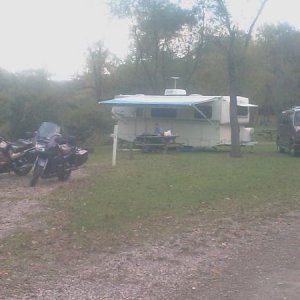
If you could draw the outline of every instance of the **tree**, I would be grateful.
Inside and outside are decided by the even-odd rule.
[[[300,33],[289,25],[282,23],[284,24],[272,25],[267,25],[261,28],[258,34],[257,49],[261,51],[264,55],[261,60],[266,61],[265,70],[268,76],[264,77],[264,88],[261,92],[263,96],[262,103],[265,108],[272,108],[276,113],[291,106],[299,104],[300,92]],[[272,99],[269,99],[270,95],[272,95]]]
[[[195,23],[195,19],[191,12],[176,5],[170,0],[115,0],[110,2],[112,12],[119,17],[126,17],[131,18],[132,22],[133,52],[133,57],[136,63],[141,65],[144,73],[152,92],[157,93],[166,87],[167,82],[170,77],[178,74],[171,74],[173,63],[176,58],[181,57],[184,51],[182,47],[186,47],[186,43],[182,43],[181,37],[186,36],[191,26]]]
[[[89,85],[95,92],[95,96],[97,100],[101,100],[103,98],[104,92],[105,81],[105,77],[110,75],[119,63],[116,57],[111,54],[108,49],[105,48],[103,42],[99,41],[99,42],[95,43],[92,47],[88,48],[87,65],[87,71],[85,75],[86,79],[91,84]]]
[[[230,99],[230,114],[231,136],[231,141],[232,145],[231,154],[232,157],[241,157],[239,130],[237,111],[237,62],[238,64],[237,55],[237,43],[236,45],[237,36],[239,33],[238,28],[234,24],[225,1],[226,0],[215,0],[216,15],[219,19],[220,25],[220,34],[222,37],[225,33],[228,37],[228,43],[225,47],[225,51],[227,59],[228,82]],[[252,32],[258,19],[262,12],[268,0],[262,0],[256,15],[253,20],[246,35],[245,34],[244,51],[241,60],[242,64],[244,62],[245,58],[246,51],[252,36]]]
[[[8,123],[12,137],[20,137],[27,131],[35,131],[41,122],[48,120],[57,121],[60,112],[62,103],[59,94],[59,85],[50,81],[47,73],[43,70],[28,70],[14,75],[12,85],[9,92],[11,97],[8,108],[8,114],[9,118]]]
[[[0,108],[1,106],[0,115],[0,129],[1,135],[7,135],[8,131],[9,113],[9,104],[11,100],[10,90],[11,90],[12,75],[6,71],[2,69],[0,69]]]

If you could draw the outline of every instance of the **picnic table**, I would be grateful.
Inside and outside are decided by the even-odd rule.
[[[177,139],[178,135],[167,135],[169,136],[161,135],[156,135],[144,134],[136,137],[134,144],[136,148],[139,148],[146,152],[151,152],[159,150],[163,150],[164,154],[165,153],[170,149],[175,149],[177,150],[184,144],[176,142],[176,137]]]
[[[274,140],[276,136],[277,130],[273,129],[264,129],[260,131],[257,134],[257,135],[262,137],[266,140],[268,141],[272,141]]]

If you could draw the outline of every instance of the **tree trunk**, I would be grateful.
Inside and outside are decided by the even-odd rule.
[[[230,115],[231,137],[231,142],[232,146],[231,151],[231,157],[241,157],[240,136],[240,130],[238,121],[237,108],[237,75],[235,53],[234,54],[235,46],[235,39],[237,31],[235,27],[232,23],[231,18],[224,0],[215,0],[218,8],[221,13],[221,17],[223,17],[224,25],[227,29],[229,33],[230,43],[227,52],[228,73],[229,81],[230,105]],[[254,27],[268,0],[262,0],[260,7],[252,23],[246,36],[245,47],[245,52],[248,47]],[[245,60],[245,53],[244,57]]]
[[[240,138],[240,130],[238,121],[237,108],[237,83],[236,64],[234,54],[234,37],[232,35],[228,55],[228,70],[229,82],[230,104],[230,116],[231,138],[231,156],[236,158],[241,157]]]
[[[237,97],[231,93],[230,98],[230,115],[231,135],[231,145],[232,143],[231,150],[231,157],[241,157],[240,136],[240,130],[238,122],[237,113],[237,105],[233,103],[237,103]]]

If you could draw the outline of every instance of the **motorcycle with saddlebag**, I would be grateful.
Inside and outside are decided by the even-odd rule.
[[[27,175],[31,170],[33,166],[36,156],[34,142],[32,139],[20,139],[16,142],[10,142],[4,138],[0,136],[0,173],[7,173],[14,172],[16,175],[21,176]]]
[[[35,186],[40,178],[45,179],[55,177],[62,181],[67,180],[70,176],[72,171],[77,169],[81,165],[87,161],[88,157],[88,150],[81,149],[76,146],[74,137],[64,138],[61,133],[61,128],[57,124],[50,122],[43,122],[37,131],[36,140],[36,146],[37,158],[34,165],[32,178],[30,182],[30,186]]]

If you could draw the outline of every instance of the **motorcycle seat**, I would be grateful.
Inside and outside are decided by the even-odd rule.
[[[16,153],[21,152],[28,149],[32,148],[34,146],[32,141],[24,140],[18,140],[18,141],[11,144],[11,148],[15,154]]]

